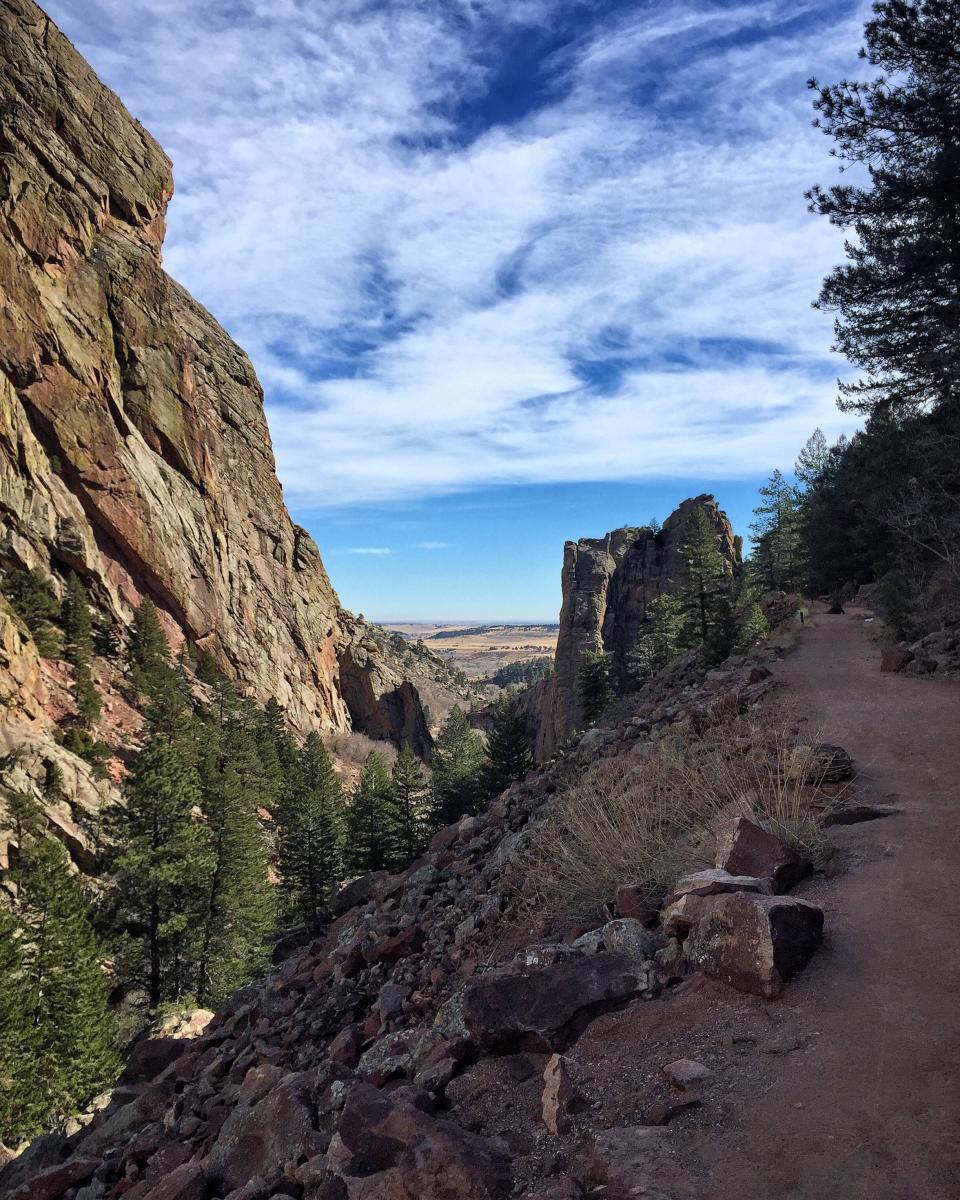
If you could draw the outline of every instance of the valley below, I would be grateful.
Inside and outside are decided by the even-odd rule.
[[[544,659],[552,660],[557,647],[558,625],[551,623],[453,623],[431,622],[387,623],[382,626],[389,631],[398,633],[410,641],[423,640],[430,650],[464,672],[471,682],[490,680],[505,667],[521,662]]]

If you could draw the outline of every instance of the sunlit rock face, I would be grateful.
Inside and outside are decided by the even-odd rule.
[[[715,526],[719,547],[731,571],[740,569],[741,548],[728,520],[710,495],[684,500],[656,533],[650,527],[624,527],[599,538],[566,542],[561,580],[562,603],[554,676],[540,688],[539,707],[541,712],[537,750],[540,760],[548,759],[559,743],[582,724],[576,685],[577,668],[583,653],[604,650],[612,653],[615,673],[622,683],[628,656],[634,646],[649,603],[669,588],[678,571],[677,551],[682,529],[691,512],[700,507]]]
[[[370,721],[375,736],[421,733],[422,715],[416,693],[400,692],[401,681],[389,664],[372,658],[357,665],[351,616],[342,611],[312,538],[290,520],[276,473],[260,384],[247,357],[210,315],[161,269],[165,209],[174,188],[168,157],[31,0],[6,0],[0,20],[0,99],[4,123],[0,178],[0,546],[5,563],[81,573],[99,610],[126,624],[141,596],[149,593],[160,608],[173,643],[186,638],[207,651],[257,699],[277,698],[296,727],[343,730]],[[359,707],[354,720],[341,686],[341,663],[347,663]]]

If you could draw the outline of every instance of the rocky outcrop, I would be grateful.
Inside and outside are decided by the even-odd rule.
[[[538,759],[545,761],[571,732],[583,725],[577,697],[576,680],[578,665],[584,652],[610,651],[618,683],[626,683],[627,657],[635,644],[650,602],[671,587],[676,578],[678,536],[690,514],[700,507],[715,525],[719,547],[732,572],[740,569],[741,541],[734,536],[729,521],[711,496],[704,495],[683,501],[656,533],[651,527],[627,527],[613,531],[600,538],[566,542],[561,580],[562,604],[554,673],[526,703],[539,709]]]
[[[174,186],[168,158],[31,0],[4,0],[0,9],[0,102],[4,115],[0,169],[0,558],[6,566],[38,567],[57,581],[70,569],[81,574],[99,611],[120,630],[143,594],[153,596],[175,643],[185,638],[210,653],[261,702],[275,696],[300,730],[366,728],[375,736],[411,736],[426,744],[417,692],[375,655],[358,662],[355,623],[341,608],[312,538],[290,520],[276,474],[260,385],[245,354],[206,311],[162,271],[160,258],[165,211]],[[4,625],[0,667],[0,699],[21,692],[20,710],[28,715],[35,671]]]

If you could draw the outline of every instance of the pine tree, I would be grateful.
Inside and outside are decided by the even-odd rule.
[[[372,751],[365,762],[346,813],[346,860],[351,872],[358,874],[385,869],[394,862],[397,850],[391,810],[391,778],[383,758],[378,752]]]
[[[803,562],[798,494],[777,468],[772,474],[767,484],[759,489],[762,500],[754,512],[757,519],[750,527],[755,546],[752,562],[752,569],[759,583],[765,590],[780,591],[794,591],[803,585]]]
[[[432,760],[431,799],[431,823],[435,829],[450,824],[477,811],[482,800],[483,782],[484,745],[480,734],[470,726],[467,716],[459,706],[455,706],[447,716],[435,741]]]
[[[410,862],[420,854],[425,844],[427,827],[426,800],[429,789],[419,763],[408,743],[404,743],[391,771],[391,788],[387,804],[397,852],[397,861],[391,865],[400,866]]]
[[[149,596],[144,596],[134,614],[127,654],[131,680],[139,692],[151,696],[168,685],[171,669],[170,648],[160,622],[156,606]]]
[[[343,877],[344,818],[342,789],[334,771],[330,756],[316,732],[311,732],[304,743],[280,808],[279,855],[279,875],[290,915],[315,928],[321,923],[326,900]]]
[[[487,762],[485,772],[485,782],[487,794],[490,798],[496,797],[516,780],[522,779],[535,764],[526,719],[514,700],[507,698],[500,701],[494,711],[492,724],[487,743]]]
[[[813,210],[854,235],[846,242],[847,263],[835,269],[824,282],[818,306],[836,312],[836,348],[867,372],[864,381],[841,386],[841,406],[874,415],[940,407],[956,411],[960,403],[960,342],[956,336],[960,296],[960,3],[956,0],[877,0],[873,18],[865,25],[864,59],[881,71],[867,82],[846,81],[823,87],[812,79],[819,126],[835,141],[834,156],[865,168],[866,186],[844,184],[807,193]]]
[[[107,1009],[108,982],[101,965],[101,953],[89,919],[87,899],[76,877],[71,874],[64,847],[46,835],[36,801],[22,792],[8,808],[7,826],[17,843],[16,869],[11,875],[17,886],[17,909],[14,915],[0,902],[0,1077],[5,1077],[0,1093],[0,1140],[12,1145],[50,1126],[58,1126],[114,1078],[118,1067],[114,1046],[114,1028]]]
[[[23,930],[8,905],[0,900],[0,1142],[15,1149],[42,1126],[42,1113],[35,1113],[33,1099],[35,1095],[32,1028],[28,1020],[28,1008],[22,950]]]
[[[678,596],[664,592],[647,606],[646,615],[647,621],[640,631],[636,645],[628,658],[628,671],[634,683],[640,686],[666,668],[688,642],[687,628],[688,624],[684,603]]]
[[[255,757],[255,752],[242,753],[243,732],[212,724],[205,729],[206,748],[200,759],[199,773],[206,845],[206,874],[202,881],[202,909],[195,992],[198,1003],[205,1006],[216,1005],[234,990],[266,971],[269,960],[267,940],[275,926],[276,908],[273,890],[267,880],[268,860],[265,838],[256,816],[257,791],[250,778],[244,781],[244,765]]]
[[[14,610],[23,621],[32,635],[39,654],[46,657],[52,657],[59,653],[61,646],[61,634],[54,624],[59,615],[59,605],[55,594],[49,583],[37,569],[24,570],[15,568],[8,571],[0,581],[0,587]]]
[[[826,470],[829,462],[830,454],[826,439],[819,426],[806,442],[800,452],[795,464],[794,473],[802,490],[809,491]]]
[[[203,910],[204,880],[209,876],[210,862],[204,829],[197,817],[202,800],[193,747],[177,731],[152,733],[135,757],[125,787],[126,803],[109,810],[109,827],[114,848],[113,921],[120,937],[120,969],[125,983],[145,987],[150,1007],[156,1009],[163,1001],[183,999],[196,976],[199,923]]]
[[[677,557],[677,587],[686,618],[686,630],[689,645],[706,644],[719,617],[730,580],[719,546],[716,529],[705,511],[698,507],[687,518],[678,534]]]
[[[612,680],[612,654],[602,651],[587,651],[582,653],[577,667],[576,680],[577,695],[583,721],[587,724],[592,723],[612,702],[615,696]]]
[[[92,622],[84,588],[77,574],[71,571],[61,609],[60,619],[64,632],[64,656],[73,669],[72,693],[77,709],[80,727],[86,730],[99,719],[101,711],[101,697],[94,684],[89,663],[93,650]]]
[[[101,965],[101,953],[88,916],[88,904],[76,878],[71,875],[63,847],[46,837],[31,844],[19,907],[19,917],[23,927],[21,959],[29,1034],[28,1053],[33,1079],[27,1105],[34,1115],[35,1129],[60,1125],[114,1079],[119,1068],[112,1020],[107,1009],[108,981]]]

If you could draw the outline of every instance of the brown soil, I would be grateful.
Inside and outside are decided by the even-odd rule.
[[[830,617],[821,611],[779,671],[808,721],[851,752],[861,772],[859,787],[902,807],[903,814],[833,831],[833,839],[851,870],[814,884],[804,893],[825,907],[828,933],[827,949],[768,1011],[789,1030],[797,1023],[810,1030],[802,1053],[780,1057],[761,1093],[742,1097],[724,1128],[692,1123],[680,1133],[680,1153],[705,1176],[704,1195],[713,1200],[829,1200],[840,1196],[866,1200],[955,1200],[960,1194],[960,809],[960,687],[948,682],[879,673],[879,648],[869,640],[862,612]]]

